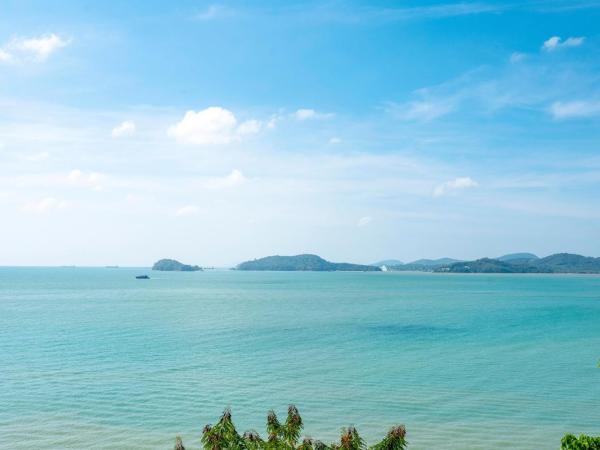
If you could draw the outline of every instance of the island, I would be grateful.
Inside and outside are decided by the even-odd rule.
[[[380,267],[369,265],[365,265],[346,263],[338,263],[330,262],[316,255],[310,254],[303,254],[292,256],[283,256],[275,255],[244,262],[238,265],[235,269],[245,271],[351,271],[372,272],[381,271]]]
[[[446,266],[436,267],[434,271],[439,272],[464,273],[569,273],[592,274],[600,273],[600,258],[588,257],[576,254],[560,253],[541,258],[528,258],[500,259],[484,258],[473,261],[456,263]]]
[[[441,258],[437,259],[420,259],[409,263],[397,265],[387,265],[388,270],[395,271],[434,271],[436,268],[458,262],[461,260],[450,258]]]
[[[161,271],[181,271],[185,272],[202,271],[203,269],[196,265],[188,265],[172,259],[161,259],[152,265],[152,270]]]
[[[422,259],[405,264],[387,266],[386,269],[390,271],[413,271],[459,273],[570,273],[593,274],[600,273],[600,258],[591,257],[567,253],[558,253],[541,258],[531,253],[514,253],[493,258],[486,257],[475,260],[467,261],[448,258],[442,258],[435,260]]]

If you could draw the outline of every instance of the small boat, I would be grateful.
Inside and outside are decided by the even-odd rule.
[[[151,278],[147,275],[140,275],[136,276],[136,279],[149,279]]]

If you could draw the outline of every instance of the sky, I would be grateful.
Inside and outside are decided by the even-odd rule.
[[[448,256],[467,260],[525,250],[543,256],[562,251],[600,257],[600,2],[596,1],[341,1],[304,2],[240,1],[59,1],[1,0],[0,11],[0,265],[149,265],[164,256],[206,266],[231,266],[248,259],[275,254],[316,253],[329,260],[367,263],[392,257],[403,261]]]

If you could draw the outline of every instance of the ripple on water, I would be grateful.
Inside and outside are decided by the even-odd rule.
[[[401,274],[332,274],[207,272],[200,274],[165,274],[143,285],[132,278],[136,271],[93,269],[0,269],[0,448],[23,449],[39,448],[142,449],[172,448],[175,435],[181,434],[188,449],[199,448],[202,425],[215,421],[225,406],[231,406],[239,429],[253,428],[264,434],[265,413],[272,407],[283,414],[289,402],[297,403],[306,422],[306,433],[327,441],[335,439],[340,427],[355,424],[370,443],[382,436],[393,423],[406,423],[411,450],[509,448],[519,450],[556,448],[563,433],[597,433],[600,420],[599,370],[595,367],[600,346],[600,284],[596,278],[568,277],[459,277]]]

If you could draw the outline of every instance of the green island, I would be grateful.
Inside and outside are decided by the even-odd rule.
[[[187,272],[198,271],[202,271],[203,269],[196,265],[190,265],[184,264],[176,260],[170,259],[161,259],[152,265],[152,270],[161,271],[180,271]]]
[[[280,422],[274,411],[269,411],[266,424],[267,438],[262,438],[255,430],[249,430],[240,435],[232,420],[231,411],[226,409],[219,420],[215,425],[206,425],[203,430],[201,440],[203,450],[404,450],[408,448],[407,433],[404,425],[393,426],[382,440],[374,445],[368,446],[355,427],[342,428],[339,442],[326,444],[321,441],[307,437],[299,441],[303,427],[303,421],[295,405],[289,405],[285,422]],[[584,435],[577,437],[571,434],[566,434],[561,441],[561,450],[600,450],[600,437],[592,437]],[[174,450],[185,450],[183,440],[178,436],[175,443]]]
[[[389,271],[416,271],[458,273],[566,273],[595,274],[600,273],[600,258],[591,257],[567,253],[559,253],[540,258],[530,253],[516,253],[494,258],[482,258],[471,261],[463,261],[450,258],[443,258],[436,260],[419,260],[402,265],[386,266]]]
[[[237,270],[258,271],[356,271],[369,272],[374,271],[381,271],[381,267],[370,265],[365,265],[346,263],[338,263],[330,262],[314,254],[302,254],[293,256],[270,256],[241,263],[236,268]]]

